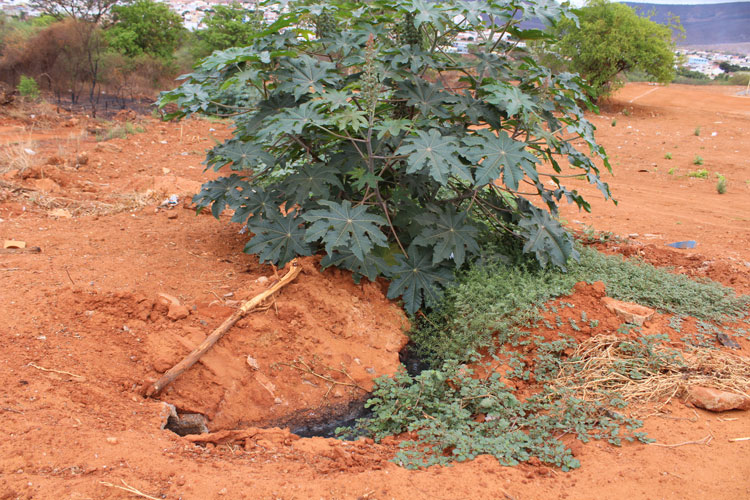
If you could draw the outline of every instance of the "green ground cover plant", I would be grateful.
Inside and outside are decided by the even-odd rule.
[[[581,248],[581,261],[571,266],[568,273],[542,268],[527,258],[523,264],[511,263],[499,253],[493,258],[491,248],[485,248],[486,259],[460,275],[456,283],[449,287],[439,307],[420,319],[410,336],[432,368],[414,376],[402,373],[393,378],[380,378],[369,404],[374,416],[359,423],[360,429],[378,438],[413,430],[416,438],[405,441],[395,461],[409,467],[468,460],[480,454],[491,454],[504,464],[512,465],[534,457],[567,470],[580,465],[558,437],[569,432],[581,440],[604,439],[619,445],[623,439],[648,441],[647,436],[638,430],[642,423],[626,414],[627,396],[620,391],[628,381],[643,382],[666,372],[678,380],[686,367],[680,352],[672,348],[666,335],[643,335],[637,326],[624,324],[594,347],[614,354],[606,365],[596,367],[597,377],[613,380],[582,397],[579,391],[587,375],[580,370],[590,346],[577,345],[576,340],[564,335],[552,341],[529,335],[528,328],[542,326],[553,331],[564,326],[559,314],[555,323],[538,321],[543,311],[555,313],[573,305],[550,299],[569,293],[576,282],[604,281],[608,296],[647,305],[672,316],[670,326],[680,333],[684,316],[699,318],[699,331],[683,335],[684,342],[696,348],[716,348],[716,332],[729,332],[725,324],[745,317],[750,306],[750,296],[737,296],[734,291],[709,280],[695,281],[637,260],[605,255],[588,248]],[[542,385],[538,393],[526,399],[518,398],[515,390],[503,383],[495,367],[504,363],[511,367],[504,375],[508,379],[534,380]],[[570,328],[588,323],[595,329],[599,322],[582,311],[580,321],[569,319]],[[490,375],[478,377],[466,364],[485,359],[477,366]],[[524,359],[517,350],[523,346],[533,346],[533,360]]]
[[[195,114],[232,117],[236,126],[234,136],[208,153],[207,167],[228,170],[229,175],[206,183],[194,201],[217,216],[226,208],[234,209],[233,222],[245,223],[253,234],[244,251],[280,266],[297,256],[323,253],[322,266],[339,266],[372,280],[381,275],[390,279],[389,298],[401,297],[409,314],[436,304],[455,272],[479,256],[479,244],[489,234],[504,233],[544,266],[564,268],[577,254],[572,237],[556,218],[558,202],[574,203],[586,211],[590,206],[578,192],[564,187],[564,178],[581,174],[609,200],[610,192],[592,158],[599,157],[609,170],[606,154],[593,138],[594,127],[583,115],[584,107],[595,109],[587,99],[587,87],[576,74],[551,72],[518,47],[520,42],[550,37],[540,29],[522,29],[521,21],[535,19],[550,27],[567,14],[559,5],[547,2],[426,2],[422,0],[387,0],[363,3],[331,2],[324,3],[292,2],[292,8],[245,46],[213,53],[185,77],[185,84],[161,96],[160,106],[175,103],[180,109],[169,117],[182,118]],[[458,32],[475,30],[480,36],[472,46],[472,58],[449,51]],[[497,22],[487,30],[487,18]]]

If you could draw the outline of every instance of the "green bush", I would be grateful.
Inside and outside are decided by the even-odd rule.
[[[591,156],[601,157],[609,168],[604,150],[595,142],[593,125],[585,118],[580,103],[588,104],[585,85],[576,74],[555,74],[517,50],[517,42],[547,36],[538,30],[521,28],[521,18],[538,18],[549,26],[565,13],[557,4],[533,1],[517,4],[451,1],[437,4],[416,0],[396,0],[352,5],[343,1],[314,4],[297,3],[244,47],[216,52],[204,60],[178,89],[162,94],[160,106],[175,102],[180,109],[168,117],[186,117],[194,113],[234,117],[236,135],[209,152],[206,164],[214,169],[229,168],[233,174],[208,182],[194,199],[200,208],[210,207],[216,217],[227,207],[234,210],[233,222],[246,223],[254,235],[244,249],[280,266],[298,256],[324,251],[323,266],[341,266],[373,281],[379,274],[390,278],[389,298],[403,297],[408,312],[436,303],[454,271],[478,256],[482,234],[508,233],[543,264],[565,268],[569,258],[577,256],[571,237],[556,218],[558,203],[563,200],[590,209],[581,194],[560,184],[573,168],[610,199],[609,190]],[[447,50],[457,30],[481,33],[471,49],[473,57],[457,57]],[[495,29],[512,35],[510,42],[489,35],[484,24],[487,18],[505,21]]]
[[[26,75],[22,75],[19,83],[17,89],[20,95],[26,99],[33,100],[39,99],[40,95],[40,90],[37,83],[35,79],[31,77],[27,77]]]

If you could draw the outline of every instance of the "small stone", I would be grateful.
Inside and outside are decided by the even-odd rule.
[[[89,153],[83,152],[79,154],[78,154],[76,158],[76,165],[78,166],[82,166],[88,164],[89,159],[88,154]]]
[[[278,405],[278,404],[282,404],[283,402],[283,400],[281,398],[277,397],[274,399],[274,403]]]
[[[112,444],[116,444],[118,443],[118,439],[115,437],[107,437],[106,439],[107,443]]]
[[[257,282],[255,283],[263,284],[268,282],[269,280],[269,278],[265,276],[261,276],[255,280]]]
[[[628,237],[634,239],[639,237],[639,233],[632,233],[628,234]]]
[[[248,365],[254,370],[259,370],[259,366],[257,360],[250,355],[248,355],[246,359]]]
[[[171,295],[164,293],[157,293],[157,303],[162,305],[167,306],[174,304],[177,305],[181,305],[179,300],[175,297]]]
[[[607,297],[603,297],[601,300],[607,309],[616,314],[625,322],[639,326],[643,326],[643,324],[654,316],[655,310],[638,304],[620,301]]]
[[[169,306],[167,317],[172,320],[175,321],[189,317],[190,311],[186,306],[172,303]]]
[[[687,402],[691,403],[697,407],[716,412],[720,412],[732,410],[750,410],[750,398],[741,394],[733,393],[712,388],[700,386],[691,386],[688,390]]]
[[[169,219],[173,220],[178,218],[178,213],[174,212],[170,212],[167,217]]]

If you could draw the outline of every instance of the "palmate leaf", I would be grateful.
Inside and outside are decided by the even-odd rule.
[[[473,178],[466,165],[462,163],[458,156],[459,143],[453,137],[443,136],[435,129],[430,129],[429,133],[418,130],[416,136],[408,137],[396,153],[400,155],[408,155],[407,164],[407,173],[416,173],[426,168],[430,176],[443,186],[447,185],[451,174],[461,179],[471,182]]]
[[[573,237],[563,228],[559,222],[551,217],[549,213],[532,205],[527,200],[521,200],[525,203],[518,204],[522,207],[524,213],[519,222],[521,234],[526,241],[523,250],[528,253],[533,251],[539,263],[544,267],[551,263],[566,272],[566,265],[569,258],[579,259],[579,253],[575,250]]]
[[[337,176],[339,170],[323,164],[315,164],[313,165],[305,165],[301,167],[294,173],[288,176],[284,181],[282,185],[282,190],[288,195],[288,200],[294,203],[302,204],[308,200],[310,196],[326,198],[330,196],[330,187],[336,187],[343,190],[343,186]]]
[[[300,134],[304,128],[316,124],[322,124],[326,123],[325,118],[315,110],[313,102],[307,102],[297,107],[283,109],[277,114],[270,117],[265,120],[267,124],[264,128],[259,131],[258,135],[270,138],[283,134]]]
[[[405,81],[399,82],[399,90],[395,93],[395,97],[402,99],[407,99],[408,106],[415,106],[425,116],[435,115],[442,118],[447,118],[449,115],[444,105],[458,102],[458,97],[451,93],[446,91],[440,84],[434,84],[420,78],[415,78],[411,81]]]
[[[348,249],[361,261],[365,261],[365,255],[372,251],[375,246],[387,246],[387,239],[377,226],[386,224],[386,220],[377,215],[367,213],[367,207],[362,205],[352,207],[351,202],[345,199],[342,203],[319,199],[318,203],[329,208],[326,209],[312,210],[303,215],[303,219],[313,224],[307,229],[305,240],[309,242],[322,240],[326,251],[329,255],[336,249]]]
[[[389,269],[394,276],[387,293],[388,298],[394,299],[400,296],[403,298],[406,310],[411,314],[416,313],[424,303],[429,306],[437,303],[442,295],[442,289],[452,280],[453,275],[448,267],[433,265],[431,253],[416,246],[410,246],[408,250],[409,256],[397,255],[397,264]]]
[[[228,177],[221,177],[207,182],[202,185],[199,193],[193,196],[192,200],[197,206],[199,211],[210,205],[212,213],[217,219],[227,205],[233,206],[232,200],[237,200],[243,192],[251,190],[250,185],[243,177],[233,174]]]
[[[275,214],[262,220],[247,225],[254,235],[245,246],[243,252],[250,254],[258,254],[261,262],[269,261],[281,267],[297,256],[304,256],[311,255],[311,249],[304,239],[305,229],[300,227],[300,220],[296,218],[296,211],[291,211],[285,216]]]
[[[475,186],[479,187],[492,183],[499,178],[502,172],[504,184],[513,191],[517,191],[520,182],[526,173],[534,181],[538,181],[538,175],[534,164],[537,160],[535,156],[525,150],[526,142],[516,141],[510,138],[505,131],[501,131],[496,135],[486,129],[476,131],[472,136],[463,139],[463,143],[471,148],[463,152],[464,156],[477,164]]]
[[[480,250],[475,238],[479,232],[474,226],[465,223],[467,212],[456,213],[452,206],[448,206],[445,210],[438,214],[425,214],[418,218],[419,222],[427,227],[414,239],[413,244],[433,248],[432,264],[436,264],[452,257],[458,267],[465,262],[466,252],[478,254]]]
[[[336,70],[336,65],[327,61],[322,61],[307,55],[302,55],[291,59],[283,60],[282,65],[283,69],[279,72],[278,77],[280,82],[278,88],[279,90],[292,93],[296,99],[298,99],[312,90],[319,93],[324,91],[326,84],[334,84],[341,79],[336,73],[331,70]]]
[[[354,273],[354,279],[358,284],[360,276],[366,276],[372,283],[388,266],[384,260],[373,252],[368,253],[362,261],[350,251],[345,249],[341,249],[329,254],[325,255],[321,261],[321,268],[325,268],[333,266],[350,270]]]
[[[275,162],[275,158],[264,150],[262,146],[256,143],[230,139],[223,144],[217,147],[212,151],[211,158],[207,162],[209,166],[213,166],[215,171],[230,163],[232,164],[232,170],[243,170],[252,169],[260,164],[271,165]]]
[[[496,83],[482,88],[490,94],[486,98],[487,102],[495,105],[506,111],[509,118],[520,113],[525,114],[536,110],[537,106],[531,97],[525,94],[517,87],[510,84],[500,83]]]
[[[235,212],[230,221],[240,223],[246,223],[249,217],[259,220],[268,214],[273,213],[273,214],[280,213],[279,204],[280,200],[278,191],[274,189],[269,190],[259,187],[246,188],[241,192],[234,190],[239,194],[235,195],[238,199],[236,202],[229,202],[230,206],[235,207]]]

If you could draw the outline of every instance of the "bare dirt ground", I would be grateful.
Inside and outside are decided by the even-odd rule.
[[[0,499],[185,498],[189,499],[398,499],[467,498],[490,499],[604,499],[750,498],[750,441],[728,441],[750,435],[749,412],[709,413],[672,400],[662,413],[645,418],[645,430],[660,444],[678,444],[713,436],[711,443],[668,447],[639,444],[571,443],[581,468],[567,474],[541,464],[502,467],[491,456],[452,466],[410,472],[390,462],[398,440],[342,442],[323,438],[301,438],[273,425],[293,425],[303,416],[314,420],[363,396],[375,377],[398,370],[398,353],[406,341],[407,320],[399,308],[385,299],[381,283],[355,285],[345,272],[320,270],[315,258],[302,261],[303,272],[263,311],[249,314],[199,362],[156,399],[140,396],[144,387],[185,355],[244,300],[262,291],[282,273],[239,252],[247,237],[236,226],[190,210],[189,199],[205,178],[200,164],[206,148],[230,134],[227,124],[193,120],[177,124],[141,119],[145,132],[97,143],[91,132],[104,126],[81,117],[52,117],[45,121],[0,118],[0,145],[13,144],[17,160],[30,168],[0,176],[0,240],[22,240],[42,253],[0,254],[0,371],[4,385],[0,401],[4,439],[0,443]],[[697,277],[707,276],[748,294],[750,284],[750,98],[737,98],[733,88],[659,87],[637,84],[628,86],[593,119],[613,160],[614,176],[607,176],[620,205],[602,202],[583,185],[593,205],[592,215],[566,209],[562,214],[575,230],[586,224],[632,238],[604,249],[637,256]],[[213,442],[203,447],[162,428],[167,418],[164,400],[182,411],[206,414]],[[567,299],[615,326],[619,324],[586,286]],[[671,250],[664,243],[691,239],[698,243],[694,250]],[[728,178],[727,194],[717,194],[715,172]],[[710,172],[709,179],[688,178],[686,174],[703,167]],[[177,206],[157,208],[172,193],[181,196]],[[666,319],[658,314],[649,329],[666,329]],[[166,292],[181,304],[172,306],[157,294]],[[696,154],[705,160],[701,167],[692,164]],[[124,492],[125,483],[142,493]]]

